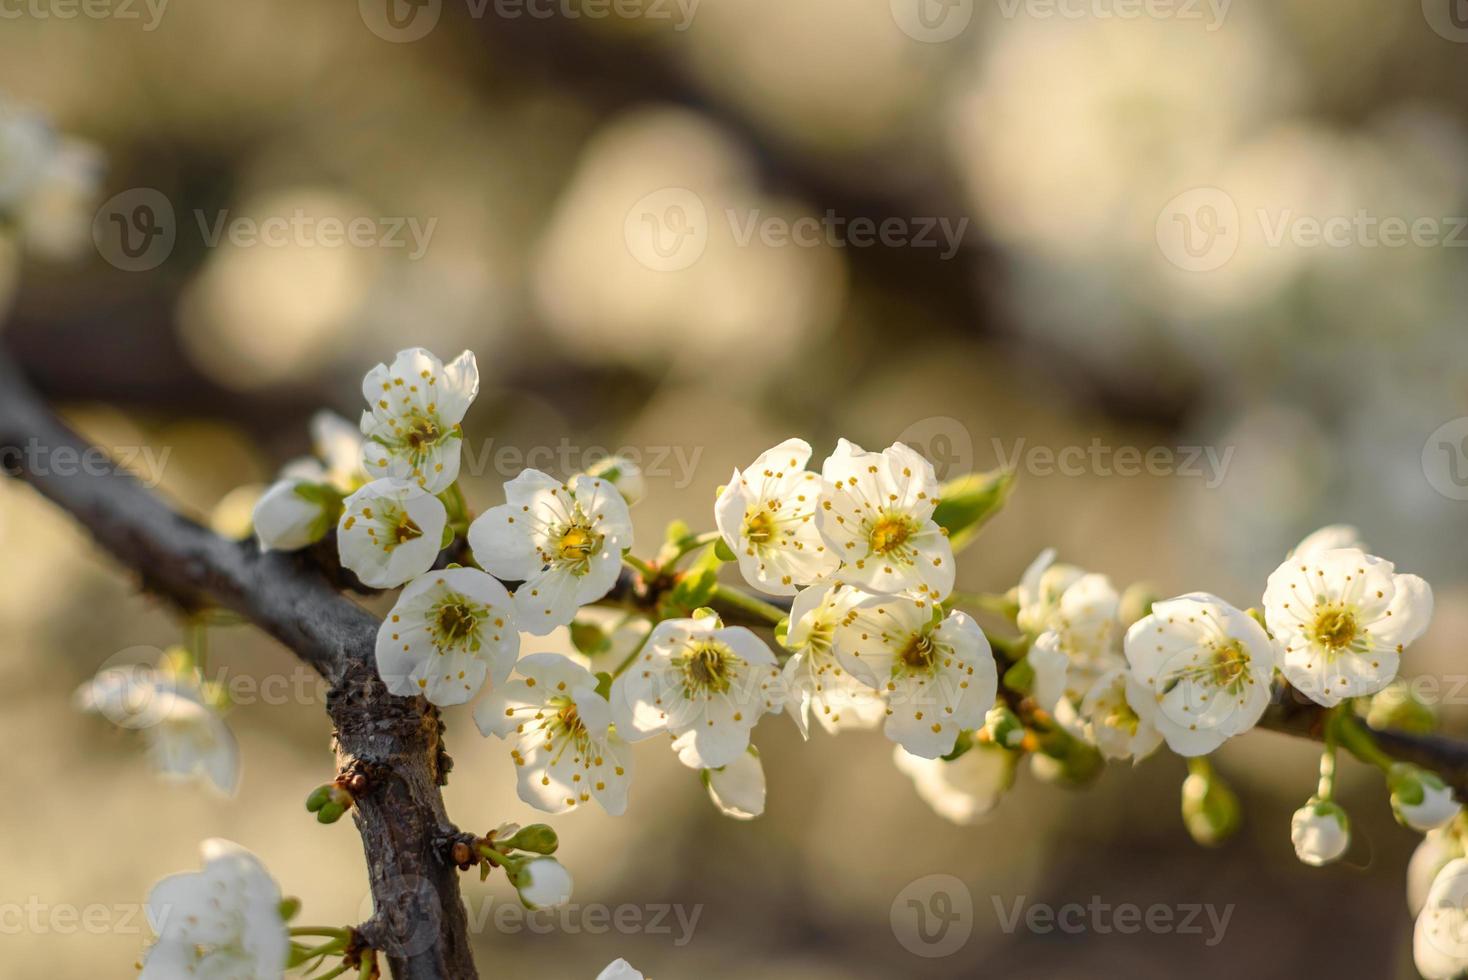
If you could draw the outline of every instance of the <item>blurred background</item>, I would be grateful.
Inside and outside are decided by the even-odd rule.
[[[81,9],[58,0],[27,0],[0,13],[0,92],[99,147],[107,165],[70,262],[0,247],[0,342],[76,426],[125,455],[187,513],[237,528],[251,491],[309,446],[307,419],[322,406],[356,418],[362,373],[404,346],[477,353],[484,388],[465,424],[465,486],[481,511],[526,462],[565,477],[619,447],[639,454],[650,490],[633,515],[647,554],[673,517],[711,529],[714,490],[763,448],[798,433],[823,457],[840,434],[875,449],[902,438],[931,456],[942,476],[1012,463],[1020,478],[1011,506],[960,559],[960,589],[1003,592],[1043,546],[1122,585],[1146,578],[1166,595],[1203,588],[1248,607],[1285,551],[1320,523],[1354,522],[1375,551],[1434,583],[1438,613],[1402,672],[1464,679],[1460,637],[1468,628],[1468,335],[1462,318],[1468,293],[1468,35],[1449,3],[1289,0],[1134,5],[1121,0],[553,0],[117,3]],[[770,716],[755,732],[770,780],[767,814],[748,825],[724,819],[659,739],[641,745],[630,810],[617,820],[589,810],[555,820],[581,904],[701,907],[689,942],[675,917],[632,935],[495,918],[515,897],[501,880],[464,882],[484,976],[589,977],[618,955],[660,980],[730,978],[1412,976],[1403,869],[1417,837],[1394,826],[1376,775],[1348,765],[1343,796],[1358,837],[1347,866],[1311,871],[1293,859],[1288,816],[1314,789],[1313,747],[1261,731],[1227,745],[1217,763],[1244,798],[1245,829],[1221,850],[1197,848],[1177,817],[1183,762],[1165,751],[1075,794],[1022,775],[988,822],[957,828],[927,809],[876,733],[800,739],[787,718]],[[237,680],[244,783],[232,802],[155,781],[136,741],[71,710],[71,691],[118,651],[176,642],[175,621],[27,488],[0,482],[0,728],[6,791],[0,797],[0,906],[106,906],[102,928],[0,924],[0,974],[61,978],[125,975],[147,937],[140,917],[124,914],[162,874],[195,867],[201,837],[230,837],[257,851],[316,923],[358,922],[368,911],[359,839],[349,826],[317,827],[300,803],[330,773],[329,727],[312,679],[287,652],[248,628],[216,631],[212,672]],[[1232,907],[1224,936],[1004,931],[1014,902]],[[450,813],[467,829],[534,817],[515,797],[508,752],[449,710]],[[972,936],[949,956],[915,956],[893,934],[892,906],[911,883],[936,872],[957,875],[972,898]],[[1449,731],[1468,732],[1461,691],[1443,709]],[[559,635],[525,650],[568,648]]]

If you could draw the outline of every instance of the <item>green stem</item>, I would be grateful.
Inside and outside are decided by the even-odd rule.
[[[293,937],[319,937],[340,940],[348,939],[348,930],[341,928],[335,928],[312,926],[303,926],[301,927],[291,927],[288,934]]]
[[[318,975],[314,980],[328,980],[343,975],[349,968],[345,962],[326,973]]]
[[[1335,735],[1340,745],[1361,761],[1374,765],[1386,772],[1395,764],[1394,760],[1378,747],[1370,732],[1349,712],[1343,711],[1335,717]]]
[[[1321,800],[1328,801],[1333,799],[1337,766],[1337,733],[1342,706],[1336,706],[1327,717],[1325,729],[1325,746],[1321,756],[1319,782],[1316,796]]]
[[[1206,779],[1211,778],[1213,771],[1211,763],[1206,756],[1197,756],[1188,758],[1187,763],[1190,774],[1202,777]]]
[[[650,578],[654,577],[656,573],[653,567],[648,563],[629,553],[623,556],[623,562],[629,567],[633,569],[646,578]]]
[[[778,607],[733,588],[720,585],[715,588],[712,601],[716,606],[721,605],[725,608],[738,611],[774,626],[786,618],[787,613]]]
[[[208,625],[201,617],[194,617],[189,619],[186,628],[186,647],[193,662],[193,666],[201,675],[207,670],[208,644]]]
[[[622,674],[634,663],[645,647],[652,633],[651,628],[639,641],[612,673],[614,679]]]
[[[970,593],[956,592],[951,594],[947,601],[947,605],[962,606],[994,614],[1013,621],[1018,613],[1017,604],[1006,595],[990,593]]]
[[[657,563],[660,568],[672,568],[684,557],[690,553],[708,545],[716,543],[722,536],[717,530],[698,534],[690,534],[664,545],[658,554]]]
[[[466,500],[457,480],[438,495],[447,512],[448,523],[458,535],[466,534],[469,523],[469,514]]]
[[[376,950],[368,948],[362,955],[359,976],[359,980],[370,980],[376,972]]]

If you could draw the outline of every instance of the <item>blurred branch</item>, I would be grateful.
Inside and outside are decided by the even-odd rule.
[[[376,774],[369,792],[354,807],[379,921],[411,924],[412,943],[386,943],[387,960],[397,980],[440,980],[476,977],[456,870],[443,856],[438,842],[453,831],[439,791],[450,763],[443,750],[438,713],[421,699],[407,700],[388,695],[372,663],[379,621],[345,597],[303,560],[282,554],[261,554],[253,543],[230,542],[177,514],[117,465],[94,465],[105,457],[47,411],[9,361],[0,356],[0,462],[8,475],[27,483],[86,527],[106,550],[141,577],[143,589],[168,598],[188,612],[216,604],[240,614],[291,649],[330,682],[327,709],[334,724],[338,767],[365,762]]]

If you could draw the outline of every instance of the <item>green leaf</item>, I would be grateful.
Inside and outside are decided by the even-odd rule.
[[[934,512],[933,519],[946,530],[956,552],[971,542],[983,525],[1002,509],[1014,485],[1015,473],[1009,469],[999,469],[985,473],[973,473],[945,482],[940,488],[940,500]]]
[[[579,652],[589,657],[594,657],[610,648],[610,639],[604,630],[595,624],[580,620],[574,620],[570,626],[570,633],[573,644]]]
[[[719,560],[726,563],[737,562],[737,557],[721,537],[714,545],[714,551]]]

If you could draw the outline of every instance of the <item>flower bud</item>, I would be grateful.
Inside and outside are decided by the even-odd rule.
[[[1421,833],[1443,826],[1457,816],[1461,808],[1454,798],[1452,790],[1436,774],[1407,763],[1396,763],[1390,770],[1387,777],[1391,793],[1391,804],[1399,822]]]
[[[293,897],[285,897],[280,902],[278,906],[278,910],[280,917],[284,922],[288,922],[294,918],[299,912],[301,907],[301,902],[299,898]]]
[[[587,469],[587,475],[604,480],[609,483],[621,494],[628,506],[636,505],[646,494],[646,481],[639,465],[627,457],[618,455],[601,459]]]
[[[558,836],[552,828],[545,824],[533,824],[520,829],[507,839],[496,842],[507,850],[516,849],[546,855],[554,853],[558,847]]]
[[[1003,704],[994,706],[986,715],[984,730],[995,745],[1010,749],[1017,749],[1023,741],[1026,733],[1023,724],[1013,711]]]
[[[530,909],[552,908],[569,902],[572,892],[572,878],[564,866],[552,858],[543,857],[507,865],[510,879],[517,889],[523,904]]]
[[[341,495],[330,486],[292,478],[281,480],[271,485],[256,502],[252,517],[253,526],[262,551],[279,550],[292,551],[302,549],[326,536],[336,521],[341,509]]]
[[[758,752],[751,746],[739,759],[722,768],[702,770],[702,779],[712,800],[722,813],[734,819],[747,820],[760,816],[764,812],[766,796],[766,782]]]
[[[1371,697],[1366,718],[1367,724],[1376,729],[1391,729],[1413,733],[1423,734],[1433,732],[1437,725],[1436,712],[1416,696],[1410,683],[1399,679]]]
[[[1196,842],[1204,846],[1218,846],[1234,834],[1240,824],[1240,807],[1237,797],[1223,780],[1211,772],[1194,772],[1187,777],[1182,786],[1181,812],[1186,828]]]
[[[1350,843],[1349,820],[1345,811],[1332,801],[1313,798],[1295,812],[1291,821],[1291,839],[1298,857],[1303,863],[1317,867],[1333,862],[1343,855]]]

